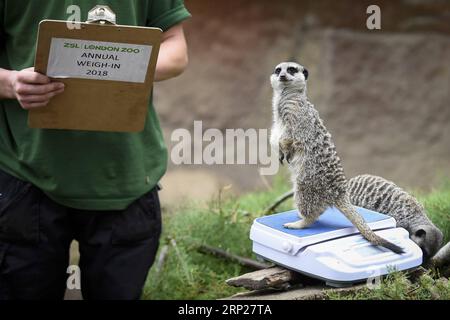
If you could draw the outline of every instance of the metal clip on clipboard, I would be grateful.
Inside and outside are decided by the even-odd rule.
[[[115,25],[116,23],[116,15],[109,6],[103,5],[97,5],[88,12],[88,18],[86,22],[88,23],[109,24]]]

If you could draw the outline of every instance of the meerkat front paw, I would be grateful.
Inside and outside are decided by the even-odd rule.
[[[281,164],[283,164],[283,161],[286,160],[288,164],[289,163],[290,163],[293,157],[294,153],[293,143],[292,139],[281,139],[279,143],[279,150],[280,154],[279,159]]]
[[[292,148],[290,148],[286,154],[285,156],[286,158],[287,163],[290,164],[294,154],[294,152]]]
[[[284,162],[285,156],[283,152],[280,152],[279,156],[279,160],[280,164],[283,164]]]

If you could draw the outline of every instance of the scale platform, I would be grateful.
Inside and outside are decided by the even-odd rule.
[[[358,231],[346,217],[336,208],[328,208],[311,227],[299,230],[287,229],[282,226],[288,222],[293,222],[299,219],[297,210],[289,211],[259,218],[254,221],[250,233],[250,238],[253,242],[253,251],[258,255],[277,264],[315,278],[325,280],[329,285],[340,286],[360,282],[372,277],[385,275],[394,270],[400,271],[414,268],[422,264],[422,250],[409,237],[408,232],[402,228],[396,228],[396,221],[392,217],[359,207],[355,207],[371,228],[380,236],[402,247],[406,253],[399,255],[385,248],[372,245],[360,235]]]

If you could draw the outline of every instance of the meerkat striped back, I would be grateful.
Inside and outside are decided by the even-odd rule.
[[[383,213],[389,213],[412,208],[405,208],[405,207],[416,206],[421,206],[420,203],[393,182],[380,177],[366,174],[349,179],[347,188],[351,202],[355,205],[365,207]]]
[[[431,221],[427,216],[425,209],[417,199],[398,186],[393,182],[385,179],[381,177],[365,174],[350,179],[347,184],[347,189],[348,195],[352,204],[392,216],[396,221],[398,227],[404,228],[409,232],[411,239],[419,245],[424,253],[426,259],[432,256],[439,248],[442,244],[443,238],[443,234]]]

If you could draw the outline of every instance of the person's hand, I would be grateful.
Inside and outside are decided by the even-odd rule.
[[[23,108],[27,110],[33,108],[44,107],[49,103],[50,99],[64,91],[64,84],[60,82],[53,82],[46,76],[36,72],[34,72],[34,67],[18,71],[12,71],[11,78],[10,77],[11,84],[15,97]]]

